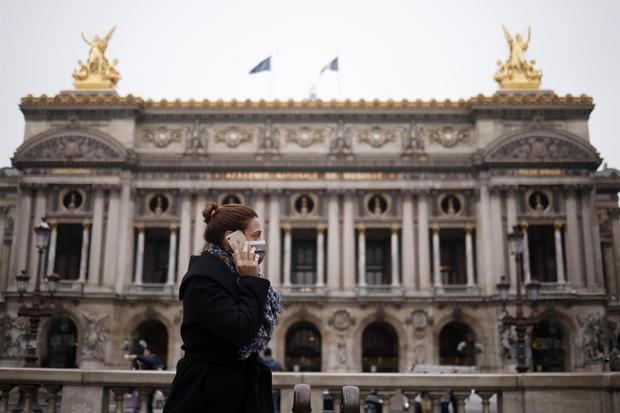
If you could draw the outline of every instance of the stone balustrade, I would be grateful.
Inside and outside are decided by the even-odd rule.
[[[357,412],[371,392],[383,401],[383,412],[415,412],[416,399],[425,413],[439,413],[449,394],[461,412],[542,413],[600,412],[609,413],[620,411],[620,373],[545,373],[523,374],[381,374],[274,373],[273,386],[281,392],[281,412],[324,412],[324,399],[331,399],[332,412],[346,413]],[[149,396],[156,391],[155,405],[161,407],[174,376],[172,371],[137,371],[0,368],[0,413],[15,411],[32,412],[38,404],[44,412],[124,413],[133,409],[134,398],[138,400],[140,413],[146,413]]]

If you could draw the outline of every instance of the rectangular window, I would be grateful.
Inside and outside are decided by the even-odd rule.
[[[543,282],[557,282],[556,254],[555,247],[555,240],[554,227],[551,225],[531,225],[528,229],[529,258],[531,279]]]
[[[169,260],[170,238],[170,230],[167,228],[148,228],[144,230],[145,242],[144,246],[143,269],[142,279],[144,283],[165,283],[167,279]]]
[[[391,254],[390,235],[389,231],[381,230],[375,230],[369,229],[366,234],[366,283],[369,285],[391,285]]]
[[[467,284],[466,264],[466,256],[465,233],[465,229],[441,229],[439,233],[440,241],[440,269],[443,285],[463,285]],[[472,234],[472,243],[474,238]]]
[[[48,269],[47,273],[56,272],[63,280],[77,280],[79,277],[83,231],[83,226],[80,224],[58,224],[57,231],[56,250],[53,269]]]
[[[292,242],[291,281],[293,285],[313,285],[316,283],[317,261],[316,240],[299,235],[293,237]]]

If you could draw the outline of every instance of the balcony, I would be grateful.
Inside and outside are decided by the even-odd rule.
[[[298,405],[293,411],[294,386],[301,383],[309,385],[311,390],[308,398],[312,405],[312,412],[341,412],[342,386],[357,385],[362,403],[372,391],[383,401],[383,412],[415,412],[417,402],[425,413],[439,413],[450,392],[454,403],[459,406],[459,412],[544,413],[598,412],[609,413],[620,411],[620,373],[493,374],[374,374],[274,373],[273,388],[281,390],[282,399],[281,412],[309,412]],[[32,395],[38,390],[38,403],[44,412],[66,412],[121,413],[132,411],[131,390],[135,389],[141,412],[146,412],[148,396],[157,390],[155,411],[159,411],[174,376],[174,372],[146,371],[81,370],[0,368],[0,412],[8,412],[20,405],[19,411],[29,413],[33,411]],[[332,406],[333,410],[324,410],[324,406]],[[325,399],[332,401],[324,404]]]

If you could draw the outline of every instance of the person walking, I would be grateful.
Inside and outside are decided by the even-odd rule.
[[[207,226],[203,237],[207,243],[200,256],[192,256],[188,271],[183,278],[180,286],[179,297],[183,304],[183,318],[181,328],[184,356],[178,363],[170,394],[164,407],[163,413],[273,413],[271,372],[258,353],[266,348],[282,308],[279,294],[259,272],[259,264],[264,253],[264,244],[261,227],[256,212],[247,206],[230,204],[219,207],[213,203],[208,203],[202,213]]]

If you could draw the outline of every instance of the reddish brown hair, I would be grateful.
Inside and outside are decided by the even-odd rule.
[[[207,243],[221,245],[224,235],[226,231],[235,231],[239,230],[243,231],[247,228],[250,221],[257,216],[256,212],[252,209],[246,206],[238,204],[229,204],[218,207],[216,203],[208,202],[202,212],[203,217],[206,224],[206,229],[204,235],[204,239]]]

